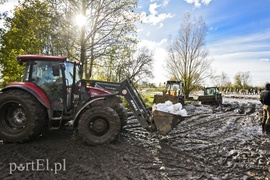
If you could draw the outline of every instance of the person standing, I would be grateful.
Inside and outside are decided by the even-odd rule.
[[[270,133],[270,83],[266,83],[265,88],[260,94],[260,101],[263,105],[263,109],[262,126],[262,131],[268,133]]]

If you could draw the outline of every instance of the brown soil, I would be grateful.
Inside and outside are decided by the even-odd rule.
[[[242,103],[232,102],[221,107],[188,105],[185,107],[191,117],[178,125],[168,136],[164,137],[149,133],[140,127],[137,121],[134,117],[130,117],[128,122],[117,141],[107,145],[99,146],[87,146],[81,140],[74,136],[70,127],[50,132],[48,134],[37,139],[23,144],[0,144],[0,179],[96,179],[121,179],[119,180],[132,179],[174,180],[183,179],[266,179],[270,177],[270,135],[262,133],[260,124],[261,104],[246,102]]]

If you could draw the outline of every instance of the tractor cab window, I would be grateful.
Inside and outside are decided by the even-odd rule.
[[[29,78],[30,74],[30,67],[31,67],[29,62],[27,62],[26,67],[24,72],[23,81],[26,82],[31,81],[31,79],[29,79],[30,77]]]
[[[34,61],[36,62],[32,62],[32,70],[29,72],[32,72],[30,76],[31,81],[41,88],[48,96],[51,102],[53,109],[57,110],[61,110],[63,107],[63,81],[62,74],[60,70],[59,69],[60,73],[54,73],[53,68],[58,66],[63,62],[57,61]]]
[[[36,61],[33,66],[32,69],[32,78],[31,78],[34,83],[41,87],[48,84],[53,83],[57,81],[62,81],[62,75],[60,72],[57,76],[53,74],[52,66],[59,66],[59,62],[45,61]]]
[[[205,94],[206,95],[214,95],[216,93],[216,89],[214,88],[207,88]]]
[[[181,83],[173,82],[169,83],[168,84],[167,82],[166,87],[167,92],[171,91],[177,93],[179,94],[177,95],[182,95],[182,89],[181,91],[182,87]]]
[[[65,74],[67,87],[71,87],[73,82],[74,77],[75,78],[75,82],[79,81],[79,71],[77,68],[75,71],[75,75],[74,72],[74,63],[68,62],[66,62],[65,65],[66,71],[65,69]]]
[[[173,83],[172,86],[172,90],[178,91],[180,88],[180,84],[176,83]]]
[[[75,84],[80,80],[79,71],[79,67],[74,64],[75,63],[69,62],[65,62],[65,79],[67,91],[67,96],[66,107],[68,108],[72,106],[72,97],[73,99],[77,99],[80,97],[76,96],[75,96],[74,92],[70,91],[72,90],[73,82],[75,82]],[[75,69],[74,67],[75,65]]]

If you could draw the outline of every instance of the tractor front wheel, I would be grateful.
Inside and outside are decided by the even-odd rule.
[[[0,95],[0,139],[6,142],[11,142],[20,143],[25,142],[38,136],[41,134],[45,125],[46,115],[46,110],[36,98],[29,93],[25,91],[21,90],[7,90]]]
[[[92,145],[99,145],[109,143],[116,139],[120,133],[121,127],[121,121],[118,115],[115,110],[114,111],[111,107],[105,106],[95,106],[88,109],[87,108],[81,116],[79,120],[78,127],[78,132],[79,134],[87,144]]]

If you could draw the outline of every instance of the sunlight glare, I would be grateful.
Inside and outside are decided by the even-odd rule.
[[[77,25],[81,27],[86,24],[87,19],[84,15],[80,14],[76,16],[75,21]]]

